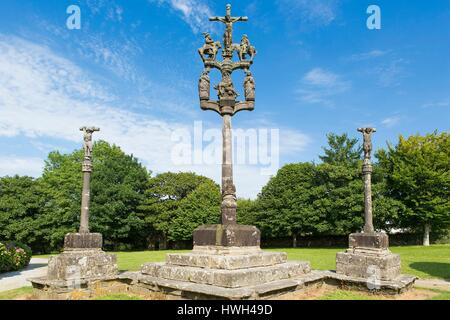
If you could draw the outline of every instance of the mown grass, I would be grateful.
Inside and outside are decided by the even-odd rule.
[[[0,293],[0,300],[11,300],[27,295],[32,293],[33,288],[31,287],[25,287],[17,289],[1,292]]]

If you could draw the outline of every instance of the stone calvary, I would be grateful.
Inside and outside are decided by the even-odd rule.
[[[364,216],[365,224],[362,232],[349,235],[349,248],[344,252],[337,253],[336,260],[336,271],[338,275],[345,275],[356,281],[366,281],[369,289],[380,289],[384,286],[388,285],[400,288],[408,288],[413,284],[416,278],[409,276],[404,276],[400,275],[401,267],[400,255],[391,253],[388,248],[389,244],[388,234],[380,232],[375,232],[373,224],[372,201],[371,176],[373,171],[371,162],[372,144],[372,134],[376,132],[376,128],[357,128],[363,135],[363,140],[364,160],[362,170],[364,182]]]
[[[102,235],[98,233],[91,233],[89,227],[90,185],[91,174],[93,169],[92,158],[92,134],[101,130],[99,128],[91,127],[84,127],[79,130],[83,132],[84,146],[84,159],[82,164],[83,180],[81,211],[79,232],[66,234],[64,241],[64,252],[59,255],[49,259],[47,277],[30,279],[34,287],[47,293],[49,297],[64,293],[68,293],[75,289],[87,286],[93,281],[105,280],[115,277],[118,271],[115,255],[109,254],[102,251],[103,242]]]
[[[199,226],[193,233],[193,251],[189,253],[168,255],[165,264],[153,263],[144,265],[141,272],[145,275],[170,282],[174,285],[183,287],[184,291],[207,297],[239,298],[262,295],[273,290],[279,290],[285,284],[267,285],[271,283],[310,273],[310,266],[308,262],[288,262],[286,253],[264,252],[260,249],[260,231],[254,226],[238,225],[236,215],[237,203],[236,188],[233,181],[232,131],[231,118],[241,111],[252,111],[255,106],[255,82],[250,70],[257,50],[251,45],[247,35],[243,35],[240,44],[233,44],[233,23],[249,21],[247,17],[235,17],[231,15],[231,5],[227,5],[225,17],[211,17],[210,21],[222,22],[226,26],[222,43],[213,40],[209,33],[204,33],[205,43],[198,51],[204,65],[204,69],[198,84],[201,109],[215,111],[223,120],[222,185],[221,219],[219,224]],[[231,76],[235,70],[243,70],[245,74],[243,89],[245,96],[245,101],[236,101],[238,96]],[[212,69],[217,69],[221,74],[221,80],[214,88],[217,92],[217,100],[211,100],[210,94],[211,88],[209,74]],[[217,57],[220,50],[222,51],[222,60],[218,61]],[[237,61],[233,60],[236,52]]]
[[[362,232],[349,235],[349,249],[336,255],[336,272],[312,270],[308,261],[287,261],[287,254],[282,252],[263,252],[260,247],[261,232],[254,226],[238,225],[237,220],[237,195],[233,177],[232,132],[231,119],[241,111],[253,111],[255,107],[255,82],[251,70],[257,51],[247,35],[243,35],[239,43],[233,43],[233,27],[235,23],[248,21],[248,17],[231,15],[231,5],[227,4],[225,17],[210,17],[210,21],[224,23],[225,29],[222,42],[213,40],[209,33],[204,33],[204,44],[198,51],[204,68],[197,83],[201,110],[214,111],[223,119],[222,169],[220,219],[217,224],[200,226],[193,232],[193,251],[186,253],[167,254],[165,263],[148,263],[143,265],[140,271],[117,273],[116,256],[102,252],[102,234],[90,233],[89,224],[90,181],[92,169],[92,135],[98,128],[80,128],[84,135],[83,187],[79,233],[66,234],[63,253],[50,259],[47,277],[31,279],[34,288],[52,298],[72,299],[75,291],[83,297],[93,297],[98,292],[135,292],[141,294],[160,292],[176,298],[201,299],[265,299],[287,292],[300,290],[325,284],[337,287],[356,287],[363,290],[380,291],[384,293],[400,293],[412,287],[416,278],[400,274],[400,257],[389,251],[387,234],[375,231],[372,220],[371,166],[372,135],[376,130],[372,128],[360,128],[364,141],[364,159],[362,171],[364,179],[365,209],[364,214],[365,224]],[[241,100],[232,79],[232,73],[241,69],[245,75],[242,85],[244,96]],[[217,94],[217,99],[212,99],[210,74],[214,69],[221,73],[220,81],[213,88]],[[223,59],[218,59],[220,52]]]

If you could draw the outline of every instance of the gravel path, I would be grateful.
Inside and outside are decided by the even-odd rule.
[[[31,286],[31,282],[27,281],[28,278],[46,276],[48,259],[32,258],[29,265],[24,269],[20,271],[11,272],[5,273],[0,274],[0,292],[5,291]]]
[[[416,280],[415,285],[417,287],[429,288],[434,289],[438,289],[450,291],[450,280],[432,279],[418,279],[420,280]]]

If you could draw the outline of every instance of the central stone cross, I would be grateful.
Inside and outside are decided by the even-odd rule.
[[[199,81],[199,91],[200,105],[203,110],[212,110],[219,114],[223,119],[222,183],[221,182],[222,192],[221,215],[220,225],[208,226],[202,226],[194,232],[194,245],[211,245],[213,241],[214,245],[239,244],[243,246],[252,245],[259,245],[259,230],[252,226],[238,226],[236,217],[237,205],[236,189],[233,181],[232,146],[232,131],[231,118],[237,113],[244,110],[253,111],[255,101],[255,83],[250,68],[253,63],[253,59],[256,54],[256,49],[251,45],[247,35],[243,35],[240,44],[233,44],[233,23],[240,21],[248,21],[248,17],[231,17],[231,5],[227,4],[226,15],[222,17],[211,17],[210,20],[224,23],[226,27],[223,39],[223,45],[218,41],[214,41],[208,33],[204,33],[206,43],[198,50],[204,65],[204,69]],[[235,89],[231,76],[233,72],[239,69],[245,72],[243,87],[245,95],[245,101],[237,101],[238,94]],[[221,82],[214,87],[217,92],[218,100],[210,100],[210,93],[211,89],[209,73],[212,68],[221,71]],[[243,241],[236,241],[221,240],[223,234],[232,234]],[[217,61],[217,52],[222,48],[223,61]],[[233,60],[233,56],[236,51],[238,59]],[[249,240],[253,237],[253,241]]]

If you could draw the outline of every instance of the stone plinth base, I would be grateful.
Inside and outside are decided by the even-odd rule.
[[[209,269],[196,267],[178,266],[154,263],[144,265],[141,271],[143,274],[165,279],[172,280],[190,282],[201,284],[217,286],[227,288],[236,288],[266,283],[296,277],[307,273],[311,270],[308,262],[289,262],[271,266],[246,268],[231,270]]]
[[[336,270],[337,274],[344,275],[355,278],[381,280],[388,281],[396,279],[400,276],[401,266],[400,256],[396,254],[392,254],[388,248],[389,243],[387,234],[383,233],[356,233],[349,236],[349,249],[344,252],[337,253],[336,258]]]
[[[368,278],[353,277],[329,271],[323,271],[323,278],[326,284],[334,286],[341,289],[353,289],[383,294],[392,294],[390,295],[400,294],[405,292],[412,288],[417,278],[416,276],[400,275],[394,279],[390,280],[380,280]]]
[[[349,248],[356,249],[375,249],[383,251],[388,249],[389,245],[389,239],[387,233],[353,233],[355,234],[350,234],[349,239]]]
[[[180,266],[186,266],[211,269],[216,269],[233,270],[246,268],[263,267],[285,263],[287,259],[287,254],[279,252],[263,252],[259,250],[255,252],[249,252],[245,254],[237,252],[226,254],[212,254],[202,251],[195,247],[192,253],[178,254],[168,254],[166,258],[167,265]]]
[[[198,245],[197,241],[192,252],[183,254],[167,254],[166,263],[151,263],[143,265],[141,271],[136,277],[137,283],[148,288],[158,288],[165,287],[164,292],[178,290],[182,290],[182,295],[187,295],[196,298],[207,298],[242,299],[264,295],[264,292],[274,292],[288,290],[298,286],[298,282],[289,280],[308,275],[311,270],[309,262],[288,262],[286,253],[270,252],[264,252],[251,241],[252,246],[245,246],[241,247],[233,246]],[[244,230],[250,236],[246,239],[259,239],[259,233],[255,227],[245,227],[237,230]],[[202,231],[218,230],[220,237],[225,233],[230,230],[229,226],[223,226],[225,231],[215,226],[209,228],[201,228]],[[227,244],[236,243],[230,240]]]
[[[110,277],[116,275],[118,271],[116,257],[115,255],[107,254],[100,249],[70,249],[57,256],[49,258],[47,280],[67,280],[80,279],[84,280],[95,279],[99,279],[105,277]]]
[[[387,281],[395,279],[400,276],[401,266],[400,257],[399,255],[390,253],[387,249],[383,252],[358,251],[350,249],[345,252],[338,252],[336,258],[336,273],[357,278],[387,280]]]
[[[229,224],[231,225],[207,225],[201,226],[194,231],[193,234],[194,246],[211,246],[234,247],[260,247],[260,232],[256,227],[243,225]]]
[[[151,263],[143,265],[141,272],[144,275],[170,280],[188,282],[207,285],[217,286],[225,288],[236,288],[261,284],[281,280],[288,279],[309,273],[310,271],[310,266],[308,262],[287,262],[287,255],[284,253],[270,253],[262,252],[259,247],[248,247],[238,248],[234,247],[196,246],[191,253],[183,254],[169,254],[166,259],[166,263]]]
[[[64,243],[64,250],[73,249],[77,249],[81,248],[86,249],[102,249],[102,235],[99,233],[70,233],[65,236]]]

